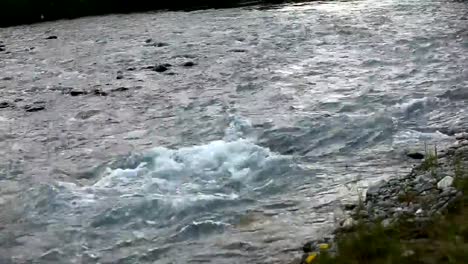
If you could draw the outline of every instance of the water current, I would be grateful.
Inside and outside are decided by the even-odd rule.
[[[0,263],[287,263],[300,253],[299,248],[308,240],[329,235],[341,215],[340,204],[355,200],[359,190],[381,179],[403,175],[417,162],[407,159],[405,152],[414,149],[423,150],[425,144],[442,146],[453,141],[454,133],[465,130],[468,122],[468,2],[420,0],[363,0],[320,2],[185,12],[161,12],[93,17],[0,29],[0,36],[6,51],[0,53],[0,180]],[[158,64],[170,64],[164,73],[147,68]],[[58,39],[45,39],[53,34]]]

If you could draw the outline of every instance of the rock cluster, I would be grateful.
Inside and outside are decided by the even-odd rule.
[[[346,204],[343,209],[352,213],[346,218],[342,220],[335,233],[351,231],[358,222],[371,223],[381,223],[384,227],[390,225],[399,219],[403,218],[421,222],[429,220],[431,216],[441,213],[450,205],[455,201],[462,196],[461,192],[455,188],[457,173],[457,166],[465,167],[468,163],[468,133],[461,133],[456,135],[457,141],[450,147],[433,155],[427,155],[420,165],[416,167],[408,174],[402,177],[392,178],[387,181],[382,181],[370,187],[365,194],[364,201],[360,204]],[[301,263],[309,263],[305,260],[311,255],[310,245],[314,245],[318,243],[317,241],[306,242],[304,249],[304,254]]]

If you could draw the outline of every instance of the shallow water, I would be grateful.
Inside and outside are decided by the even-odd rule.
[[[453,133],[464,130],[468,119],[468,7],[466,2],[385,0],[378,1],[319,2],[263,8],[242,8],[188,12],[165,12],[95,17],[0,29],[0,37],[9,53],[0,52],[0,96],[12,106],[0,109],[0,207],[0,261],[17,263],[282,263],[301,253],[297,249],[307,240],[328,235],[341,213],[337,209],[343,201],[355,199],[358,189],[380,179],[403,174],[415,164],[403,155],[407,149],[424,149],[424,142],[441,146],[452,141]],[[172,64],[169,71],[160,74],[144,67],[165,63]],[[34,103],[45,106],[45,110],[27,113],[23,108]],[[85,95],[70,96],[68,87],[89,92]],[[188,61],[196,62],[192,68],[181,65]],[[58,35],[57,40],[45,40],[49,35]],[[96,89],[109,95],[94,95]]]

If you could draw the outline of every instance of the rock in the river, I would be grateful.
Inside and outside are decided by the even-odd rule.
[[[156,65],[153,70],[157,72],[164,72],[168,70],[168,67],[166,65],[160,64],[161,65]]]
[[[417,159],[419,160],[424,159],[425,155],[419,152],[410,152],[406,154],[408,155],[407,156],[413,159]]]
[[[46,252],[40,256],[40,260],[46,262],[53,262],[60,261],[60,260],[63,255],[62,251],[61,251],[57,249],[53,249]]]
[[[124,72],[118,71],[117,74],[116,79],[119,80],[124,78],[123,73]]]
[[[437,183],[437,187],[438,189],[443,190],[448,188],[452,186],[454,180],[453,177],[447,176],[445,177]]]
[[[184,63],[183,62],[182,66],[187,67],[192,67],[196,65],[197,64],[191,61],[188,61]]]
[[[2,108],[6,108],[14,106],[10,103],[5,101],[4,102],[0,102],[0,110]]]
[[[72,96],[77,96],[86,95],[87,93],[86,91],[77,89],[73,89],[68,93]]]
[[[119,88],[115,88],[110,91],[115,92],[122,92],[127,91],[130,89],[126,87],[117,87]]]
[[[95,115],[99,114],[101,112],[98,110],[86,110],[88,111],[83,111],[79,112],[76,116],[76,118],[86,120],[84,119],[88,119]]]
[[[160,47],[170,46],[169,45],[169,44],[162,42],[157,42],[159,43],[154,43],[153,46]]]
[[[41,101],[37,101],[39,102],[35,102],[32,104],[24,106],[24,108],[26,111],[27,112],[36,112],[41,111],[45,109],[45,103]]]
[[[53,35],[46,37],[47,40],[58,39],[58,37],[54,35]]]
[[[108,94],[108,93],[100,89],[94,89],[92,92],[92,94],[99,96],[107,96]]]

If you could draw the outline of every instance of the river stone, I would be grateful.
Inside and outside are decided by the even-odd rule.
[[[45,110],[45,103],[43,102],[34,102],[33,104],[24,106],[25,111],[28,112],[35,112]]]
[[[46,252],[40,256],[40,260],[45,262],[49,262],[60,261],[61,257],[65,255],[59,250],[57,249],[53,249]]]
[[[393,221],[389,218],[385,219],[381,222],[381,224],[382,226],[386,228],[386,227],[390,226],[390,225],[392,222]]]
[[[460,132],[462,133],[457,133],[455,136],[455,137],[457,140],[461,140],[466,139],[464,140],[468,139],[468,133],[466,132]]]
[[[181,66],[187,67],[191,67],[197,65],[195,63],[191,61],[188,61],[182,64],[184,65]]]
[[[425,155],[419,152],[413,151],[415,152],[410,152],[406,154],[409,157],[413,159],[417,159],[419,160],[424,159]]]
[[[437,188],[441,190],[442,190],[446,189],[452,186],[454,180],[453,177],[447,176],[444,177],[444,178],[437,183]]]
[[[13,106],[8,102],[0,102],[0,109],[3,108],[7,108]]]
[[[343,226],[341,227],[345,229],[349,229],[351,228],[356,224],[356,220],[355,220],[351,217],[348,218],[344,221],[343,222],[341,226]]]
[[[117,74],[116,79],[119,80],[124,78],[123,73],[124,72],[118,71]]]
[[[164,72],[168,70],[168,67],[165,65],[159,65],[155,66],[153,70],[157,72]]]
[[[77,96],[86,95],[87,93],[86,91],[77,89],[73,89],[68,93],[72,96]]]

